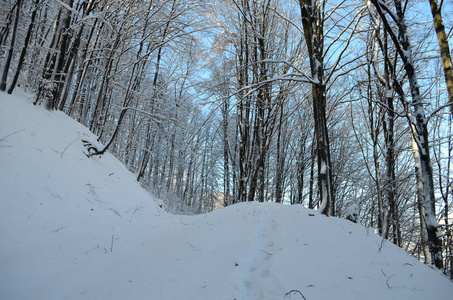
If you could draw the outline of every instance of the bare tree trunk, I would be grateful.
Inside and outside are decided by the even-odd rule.
[[[242,92],[239,95],[240,98],[237,104],[237,123],[239,136],[238,139],[238,148],[239,152],[238,163],[239,170],[238,174],[237,183],[238,202],[243,202],[247,201],[247,194],[248,170],[247,166],[249,143],[249,123],[250,105],[248,100],[249,96]],[[243,28],[244,32],[241,40],[240,49],[238,55],[238,89],[248,85],[248,74],[249,54],[247,42],[248,38],[248,32],[246,24],[243,24]]]
[[[146,128],[147,136],[146,134],[145,148],[140,163],[138,175],[136,180],[139,181],[143,177],[150,158],[150,149],[149,149],[151,142],[151,128],[150,124],[151,120],[150,119]],[[154,74],[152,90],[152,97],[151,97],[149,110],[152,113],[154,109],[154,102],[156,98],[157,94],[157,82],[160,70],[160,65],[162,53],[162,46],[160,46],[158,50],[156,65],[156,69]],[[164,39],[164,37],[161,38]]]
[[[5,20],[4,23],[5,25],[1,27],[0,32],[0,46],[5,46],[10,32],[12,19],[13,17],[14,12],[16,9],[18,5],[18,1],[15,1],[14,3],[8,12],[5,18],[3,19]]]
[[[280,112],[279,121],[277,131],[277,146],[276,169],[276,176],[275,191],[275,195],[276,203],[282,203],[283,197],[283,174],[284,162],[285,160],[283,150],[281,146],[282,140],[282,134],[283,112],[283,107],[281,107]]]
[[[223,137],[223,158],[224,172],[223,176],[224,182],[224,205],[225,207],[231,204],[230,201],[230,185],[229,152],[229,142],[228,135],[229,121],[228,123],[229,115],[229,104],[227,98],[222,106],[222,115],[223,121],[222,119]]]
[[[392,29],[384,11],[390,11],[389,7],[383,8],[383,3],[377,0],[371,0],[385,25],[385,28],[391,37],[401,59],[402,59],[409,82],[412,99],[411,105],[413,109],[413,114],[408,113],[408,117],[411,123],[411,129],[417,148],[414,152],[415,160],[415,171],[417,174],[417,184],[418,194],[422,199],[424,211],[424,215],[428,236],[430,250],[435,266],[442,270],[443,267],[442,242],[442,238],[439,232],[439,225],[436,219],[433,174],[431,163],[428,130],[428,120],[426,117],[414,64],[412,51],[407,33],[407,28],[405,22],[404,14],[400,0],[394,0],[395,7],[397,18],[398,36]]]
[[[386,148],[385,156],[386,162],[386,184],[385,191],[388,205],[389,203],[390,219],[390,224],[393,229],[393,241],[397,246],[401,247],[402,243],[401,238],[401,233],[399,223],[399,215],[396,200],[396,184],[395,167],[394,134],[394,115],[393,96],[389,94],[391,90],[387,90],[387,113],[383,123]]]
[[[0,83],[0,88],[1,92],[6,90],[8,74],[10,67],[12,59],[13,52],[15,44],[17,33],[18,24],[19,20],[20,12],[22,4],[22,0],[17,0],[16,9],[16,13],[13,26],[10,44],[8,48],[3,71]]]
[[[418,183],[423,180],[419,177],[421,172],[415,171],[417,186],[417,206],[419,211],[420,227],[420,246],[422,250],[424,258],[426,264],[432,264],[432,257],[430,252],[429,241],[427,230],[425,215],[426,214],[424,205],[423,200],[423,192],[422,188],[419,188]],[[420,160],[419,149],[413,134],[411,134],[411,139],[413,154],[416,166],[420,164]]]
[[[384,188],[386,204],[388,205],[388,210],[384,214],[385,222],[387,227],[386,231],[387,235],[388,239],[390,227],[391,226],[393,230],[393,242],[397,245],[401,247],[401,233],[399,225],[399,215],[396,200],[396,186],[395,163],[395,153],[394,130],[395,114],[394,105],[393,84],[396,80],[395,75],[394,68],[391,63],[391,59],[389,55],[387,32],[384,32],[384,46],[382,50],[384,54],[384,93],[386,109],[386,112],[383,116],[382,124],[386,149],[385,154],[386,173],[385,180],[385,188]]]
[[[430,4],[431,10],[433,17],[434,26],[437,36],[443,69],[449,98],[451,113],[453,116],[453,72],[452,61],[448,41],[448,37],[445,31],[445,27],[443,23],[442,14],[441,12],[442,8],[442,3],[445,2],[441,0],[441,5],[435,0],[429,0]]]
[[[78,72],[75,86],[75,90],[72,96],[69,107],[68,114],[69,115],[76,118],[79,122],[82,117],[83,105],[86,103],[83,100],[82,90],[88,71],[88,69],[92,62],[91,61],[95,51],[91,51],[90,57],[91,58],[87,59],[88,52],[90,45],[92,39],[96,28],[97,20],[95,20],[87,39],[86,44],[82,52],[80,61],[83,66],[81,71]],[[93,49],[97,45],[99,40],[102,27],[102,24],[97,32],[95,40],[92,44]],[[79,104],[78,113],[79,114],[75,115],[76,110],[76,100],[80,97]]]
[[[113,46],[109,49],[110,53],[106,61],[106,65],[103,74],[98,94],[96,101],[95,109],[88,126],[93,133],[99,134],[101,130],[102,116],[105,115],[106,95],[109,84],[110,75],[112,71],[113,67],[114,59],[114,55],[119,45],[121,38],[121,30],[118,30]]]
[[[56,63],[54,71],[53,69],[54,79],[54,83],[51,92],[51,96],[48,100],[47,104],[47,108],[52,110],[58,108],[58,106],[62,90],[67,76],[64,72],[64,67],[68,60],[67,55],[67,50],[69,42],[70,34],[71,17],[72,13],[71,11],[67,10],[63,19],[62,26],[60,30],[61,38],[59,50],[59,54]],[[69,0],[69,5],[72,9],[73,0]]]
[[[324,36],[323,27],[324,21],[322,12],[323,8],[323,4],[318,1],[299,0],[300,5],[305,39],[309,54],[310,62],[311,76],[318,82],[312,84],[313,113],[317,145],[318,169],[318,187],[321,204],[320,209],[322,213],[329,216],[335,214],[335,204],[333,188],[333,179],[329,139],[327,125],[326,104],[327,106],[326,95],[326,84],[324,76],[324,54],[323,50]]]
[[[314,190],[314,171],[315,159],[316,145],[314,142],[314,138],[313,136],[313,141],[311,145],[310,166],[310,171],[309,190],[309,199],[308,208],[312,209],[315,207]]]
[[[35,1],[35,6],[32,12],[30,23],[28,27],[25,39],[23,48],[22,48],[18,63],[15,74],[13,78],[12,82],[8,90],[8,94],[12,94],[14,90],[18,80],[25,58],[28,47],[31,37],[37,13],[39,1]]]
[[[297,162],[297,193],[296,198],[293,204],[302,204],[303,202],[304,177],[304,174],[306,167],[307,162],[305,157],[306,151],[306,143],[308,135],[309,134],[304,134],[302,138],[300,139],[299,148],[299,152]]]
[[[374,152],[376,173],[376,181],[379,177],[378,187],[379,202],[379,213],[378,223],[380,232],[383,237],[388,239],[390,235],[390,228],[392,228],[393,242],[397,245],[401,247],[402,241],[399,220],[399,212],[396,197],[396,185],[395,164],[396,160],[395,153],[394,130],[395,115],[394,104],[394,82],[397,82],[395,69],[396,63],[392,63],[392,59],[388,44],[388,34],[386,30],[381,38],[380,29],[380,19],[372,13],[371,16],[375,24],[373,34],[374,45],[372,62],[375,72],[376,77],[382,88],[381,101],[385,107],[385,112],[382,116],[382,123],[385,145],[384,157],[386,170],[384,184],[382,189],[381,177],[378,164],[377,141],[377,133],[373,135]],[[381,74],[377,64],[379,47],[383,54],[383,74]],[[371,106],[371,99],[368,104]]]
[[[376,185],[377,197],[377,204],[378,208],[377,217],[377,222],[379,234],[386,239],[388,236],[388,230],[386,212],[383,194],[382,181],[379,159],[379,150],[378,139],[379,131],[378,126],[374,127],[375,120],[374,119],[374,114],[372,106],[373,105],[372,96],[370,92],[367,98],[368,98],[368,115],[370,126],[370,136],[372,141],[373,147],[374,180]]]

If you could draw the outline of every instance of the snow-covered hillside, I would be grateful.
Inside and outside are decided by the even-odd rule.
[[[190,216],[170,215],[161,209],[158,202],[142,189],[131,174],[110,154],[89,158],[85,155],[81,138],[95,139],[87,129],[60,112],[50,112],[41,107],[34,107],[25,94],[10,96],[0,93],[0,299],[230,299],[282,299],[286,298],[311,300],[318,299],[451,299],[453,284],[438,271],[422,264],[402,250],[376,236],[371,230],[342,219],[326,217],[301,206],[287,206],[270,203],[245,203],[228,207],[209,214]]]

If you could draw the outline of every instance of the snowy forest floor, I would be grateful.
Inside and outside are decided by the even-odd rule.
[[[208,214],[185,216],[167,214],[159,205],[159,200],[153,199],[135,180],[134,176],[110,154],[88,158],[81,139],[96,139],[86,128],[62,113],[33,106],[29,97],[22,92],[12,96],[0,93],[0,299],[238,299],[285,299],[326,299],[450,299],[453,294],[453,284],[440,272],[421,263],[401,249],[375,235],[373,230],[338,218],[329,218],[301,206],[278,205],[273,203],[241,203]]]

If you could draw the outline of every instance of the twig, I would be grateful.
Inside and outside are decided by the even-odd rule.
[[[261,249],[260,250],[268,255],[271,255],[269,256],[273,255],[273,254]]]
[[[290,298],[292,293],[296,294],[296,293],[300,294],[303,299],[307,300],[304,296],[301,291],[297,290],[292,290],[290,291],[286,293],[285,292],[284,298],[288,297],[289,298]]]
[[[35,210],[26,218],[29,219],[35,214],[37,210]]]
[[[385,241],[385,237],[384,239],[382,236],[381,241],[380,243],[376,242],[377,243],[379,247],[378,251],[381,252],[381,251],[386,240]]]
[[[381,268],[381,271],[386,278],[387,278],[386,283],[389,289],[393,289],[392,288],[389,284],[389,280],[396,274],[392,274],[391,276],[387,276]]]
[[[113,250],[113,244],[115,239],[113,234],[111,240],[111,245],[110,252],[114,251]]]
[[[21,132],[26,130],[20,130],[15,132],[14,132],[5,136],[1,138],[0,139],[0,143],[3,143],[6,139],[8,137]],[[4,145],[4,146],[1,147],[8,147],[8,146]],[[11,147],[10,145],[9,148],[10,147]]]
[[[23,131],[26,131],[24,130],[20,130],[15,132],[14,132],[5,136],[1,138],[0,137],[0,142],[4,142],[2,141],[6,140],[6,138],[15,134],[19,133]]]
[[[117,215],[120,217],[121,217],[121,214],[116,210],[111,208],[107,208],[112,211]]]
[[[80,139],[78,138],[76,139],[69,144],[63,151],[60,156],[61,159],[62,157],[65,152],[72,144],[78,140]]]
[[[54,230],[51,231],[54,233],[55,233],[65,228],[67,226],[61,226],[59,227]]]

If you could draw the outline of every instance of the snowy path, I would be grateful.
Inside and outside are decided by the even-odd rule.
[[[227,295],[229,296],[233,295],[237,299],[266,299],[277,290],[282,290],[278,276],[274,276],[272,272],[274,257],[281,251],[280,244],[280,227],[277,222],[278,218],[276,215],[277,210],[271,209],[268,206],[255,213],[257,218],[255,227],[251,232],[249,239],[248,251],[237,263],[237,268],[231,280],[233,291]],[[272,282],[271,286],[268,282]]]

